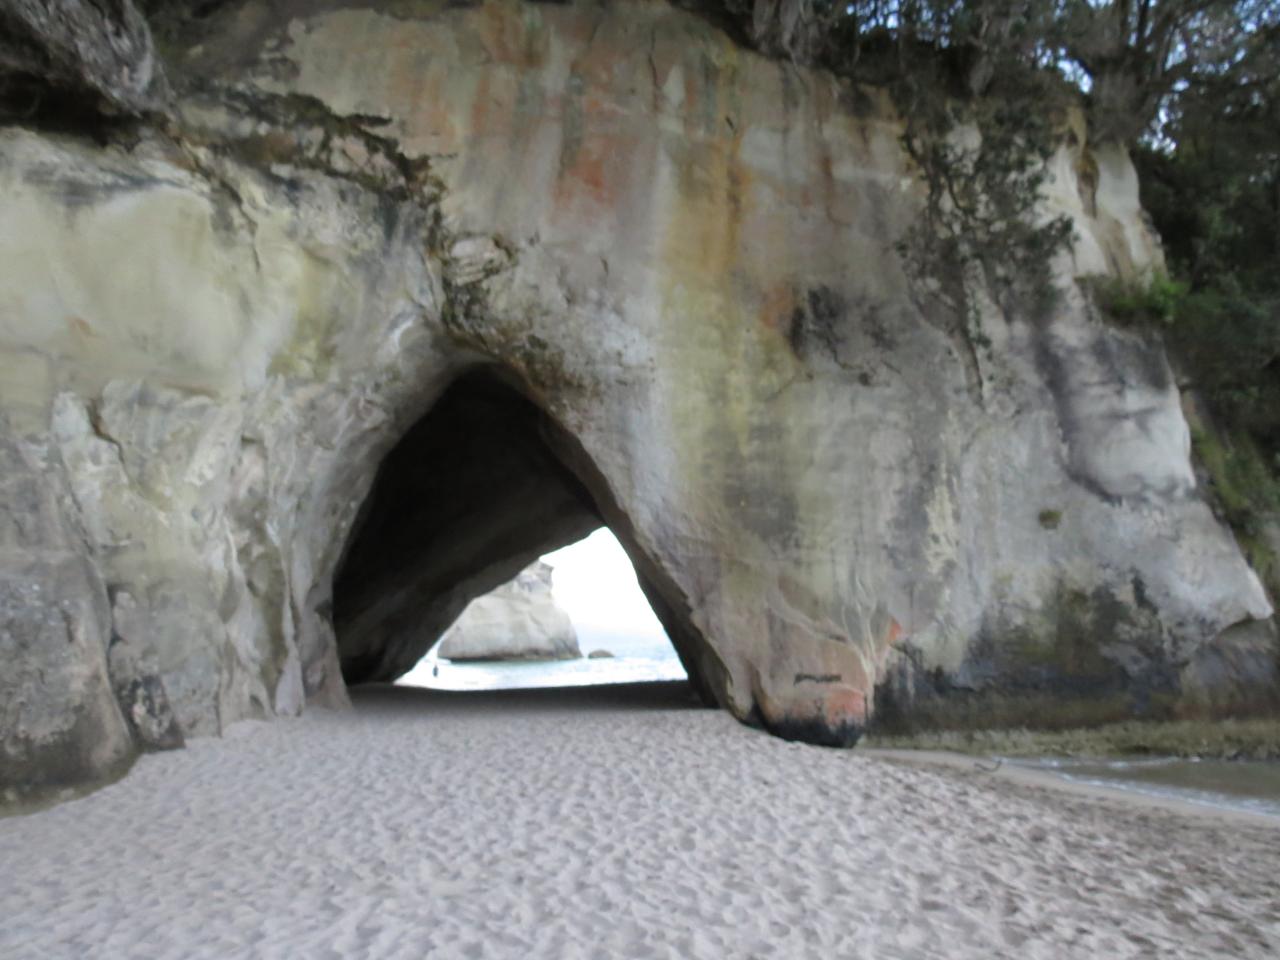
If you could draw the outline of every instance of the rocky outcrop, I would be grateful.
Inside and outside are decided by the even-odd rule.
[[[19,106],[29,117],[50,109],[47,99],[59,99],[64,110],[77,98],[90,100],[71,111],[82,120],[94,107],[109,115],[135,115],[160,109],[168,90],[153,44],[148,23],[132,0],[5,0],[0,10],[0,105]]]
[[[436,648],[438,656],[454,661],[575,659],[581,657],[576,634],[568,614],[556,604],[552,591],[552,567],[540,560],[522,571],[511,581],[470,602],[460,618],[447,630]]]
[[[0,402],[42,494],[59,489],[0,576],[55,600],[9,602],[5,682],[6,781],[54,768],[70,743],[106,758],[76,767],[87,775],[133,748],[125,712],[152,710],[145,736],[165,741],[169,727],[143,687],[108,679],[106,646],[114,633],[167,696],[176,732],[200,736],[243,717],[297,713],[307,701],[343,702],[345,682],[392,679],[409,668],[470,601],[603,520],[615,531],[695,684],[740,719],[819,743],[850,743],[871,722],[1083,719],[1257,706],[1274,697],[1276,653],[1269,598],[1197,488],[1177,389],[1157,339],[1103,323],[1079,278],[1106,273],[1140,278],[1160,262],[1125,154],[1064,128],[1042,212],[1071,218],[1076,240],[1053,261],[1054,307],[1018,308],[966,277],[967,308],[957,313],[916,282],[894,247],[920,212],[924,190],[900,146],[901,123],[881,94],[748,52],[708,22],[660,3],[412,5],[289,0],[221,5],[166,38],[172,116],[85,138],[34,119],[0,128]],[[38,702],[42,734],[19,736],[10,676],[64,675]],[[79,625],[64,648],[50,640],[67,617]]]
[[[105,778],[128,767],[137,750],[112,691],[106,658],[110,637],[110,607],[102,578],[83,548],[82,534],[73,526],[75,511],[51,450],[22,443],[0,416],[0,663],[0,771],[4,771],[0,786],[31,792]]]
[[[0,663],[6,665],[0,676],[0,786],[23,796],[48,794],[67,786],[107,779],[127,768],[139,751],[174,748],[183,744],[182,730],[174,716],[153,652],[155,638],[135,642],[129,613],[137,604],[121,589],[109,590],[89,546],[89,534],[56,443],[17,437],[8,419],[0,412]]]

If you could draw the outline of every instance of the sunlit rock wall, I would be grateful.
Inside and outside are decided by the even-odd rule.
[[[99,141],[14,123],[0,131],[0,401],[21,447],[71,492],[87,598],[105,584],[111,614],[95,599],[85,649],[126,636],[163,687],[182,733],[205,734],[241,717],[296,713],[308,699],[340,703],[344,692],[330,619],[332,576],[381,456],[458,373],[480,361],[498,363],[574,442],[573,465],[660,594],[670,632],[698,637],[696,672],[726,709],[782,734],[842,744],[880,716],[959,723],[1232,708],[1268,697],[1276,684],[1270,602],[1237,547],[1197,492],[1178,392],[1158,342],[1105,325],[1076,278],[1106,272],[1139,276],[1159,261],[1127,157],[1065,129],[1043,211],[1073,218],[1075,245],[1053,264],[1058,303],[1044,315],[1005,313],[978,289],[979,316],[956,318],[912,283],[894,247],[919,212],[923,192],[899,145],[900,125],[884,96],[745,51],[707,22],[660,3],[447,5],[285,1],[229,5],[167,43],[173,110]],[[101,673],[98,650],[75,660],[85,678]],[[39,750],[17,746],[4,769],[28,765]],[[37,657],[37,640],[5,656]]]

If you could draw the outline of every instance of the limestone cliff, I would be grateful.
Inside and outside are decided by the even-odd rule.
[[[525,569],[513,580],[471,601],[461,616],[446,632],[435,649],[439,656],[453,661],[543,659],[572,659],[581,657],[576,634],[568,614],[556,604],[552,591],[552,567],[539,560]]]
[[[1105,272],[1139,277],[1160,261],[1127,156],[1065,127],[1042,212],[1071,217],[1076,240],[1053,261],[1054,307],[1019,312],[971,279],[973,310],[957,316],[915,283],[894,246],[920,213],[924,189],[899,144],[901,125],[885,96],[745,50],[709,22],[660,2],[541,4],[284,0],[219,4],[164,35],[164,71],[103,73],[73,40],[74,20],[26,18],[20,74],[37,95],[0,129],[0,406],[8,420],[1,519],[3,781],[92,777],[147,742],[106,690],[149,691],[151,743],[169,743],[166,709],[180,734],[207,735],[242,717],[298,713],[307,701],[342,702],[346,683],[392,679],[412,666],[470,601],[603,521],[614,528],[695,684],[738,718],[819,743],[850,743],[872,719],[988,722],[1243,709],[1275,698],[1276,650],[1266,593],[1197,488],[1178,391],[1158,340],[1104,324],[1080,279]],[[107,89],[90,131],[54,93]],[[141,684],[109,677],[108,649],[118,636],[134,651],[120,662]],[[118,55],[149,64],[150,37]],[[22,16],[26,0],[0,0],[6,17]]]

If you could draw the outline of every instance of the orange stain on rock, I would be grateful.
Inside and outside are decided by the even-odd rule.
[[[76,315],[71,315],[66,318],[69,326],[76,334],[85,337],[91,337],[95,338],[99,336],[89,323],[81,317]]]
[[[532,23],[520,14],[527,12],[522,10],[514,16],[504,3],[487,3],[480,6],[478,29],[482,46],[495,63],[515,66],[526,71],[539,69],[545,65],[547,49],[546,29],[542,25],[540,17],[531,17]]]
[[[624,205],[626,185],[631,164],[635,161],[638,146],[631,134],[615,132],[612,114],[596,100],[586,100],[581,121],[581,140],[576,143],[567,159],[562,156],[562,165],[556,187],[557,204],[572,204],[585,200],[599,209],[615,212]]]
[[[561,182],[561,189],[565,189],[566,181],[576,188],[576,192],[584,192],[596,203],[602,206],[610,205],[617,192],[609,175],[616,164],[614,153],[607,144],[592,142],[579,150],[574,163],[566,170]]]
[[[864,725],[867,718],[867,699],[864,693],[852,686],[844,684],[835,684],[828,688],[821,704],[821,714],[827,726],[835,730],[847,725]]]
[[[789,320],[795,309],[794,291],[789,283],[775,286],[765,291],[761,301],[759,314],[761,326],[773,331],[788,329]]]
[[[409,131],[414,136],[427,138],[432,152],[448,153],[458,150],[461,138],[454,114],[455,100],[447,86],[448,74],[446,69],[438,64],[431,64],[424,70],[418,71],[413,61],[395,64],[392,83],[393,95],[398,101],[413,104],[407,112]]]
[[[887,647],[895,646],[900,641],[904,634],[904,630],[896,619],[890,617],[883,645]]]
[[[750,204],[751,176],[739,158],[740,134],[732,137],[688,142],[687,166],[679,170],[679,195],[669,201],[673,211],[667,230],[666,261],[674,276],[687,277],[693,272],[699,281],[720,281],[734,270],[742,250],[740,234],[745,213]]]
[[[488,71],[482,71],[472,96],[469,133],[473,139],[484,135],[488,132],[490,124],[490,111],[492,104],[491,88],[492,72]]]

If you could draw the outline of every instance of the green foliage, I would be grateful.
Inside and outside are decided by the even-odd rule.
[[[1059,0],[1056,27],[1047,42],[1055,47],[1070,70],[1087,83],[1092,138],[1132,143],[1167,116],[1173,102],[1197,82],[1232,71],[1239,63],[1241,51],[1280,21],[1280,10],[1273,0]]]
[[[1047,271],[1050,256],[1070,238],[1066,220],[1040,223],[1035,212],[1065,103],[1086,101],[1092,140],[1135,144],[1143,199],[1166,245],[1170,274],[1141,287],[1100,284],[1097,301],[1116,323],[1159,328],[1168,341],[1182,380],[1205,397],[1218,420],[1246,434],[1269,466],[1280,452],[1280,0],[708,0],[703,4],[761,50],[889,90],[907,126],[903,141],[926,187],[923,214],[898,247],[919,289],[944,302],[973,354],[990,346],[971,292],[981,283],[1003,307],[1012,295],[1022,308],[1042,309],[1053,295]]]
[[[1260,291],[1245,290],[1226,279],[1190,293],[1180,303],[1166,339],[1189,383],[1208,399],[1219,416],[1255,435],[1258,443],[1275,450],[1280,419],[1280,385],[1276,380],[1276,361],[1280,354],[1280,311],[1275,300]]]
[[[1179,148],[1165,167],[1169,219],[1198,220],[1190,229],[1167,232],[1178,280],[1130,295],[1114,290],[1113,314],[1122,322],[1172,324],[1186,294],[1200,295],[1207,284],[1203,270],[1257,258],[1260,248],[1280,256],[1280,186],[1274,173],[1280,127],[1272,91],[1280,71],[1280,0],[708,0],[702,5],[766,53],[829,69],[838,75],[889,89],[907,126],[903,140],[928,190],[924,214],[899,247],[920,288],[945,301],[974,349],[986,342],[970,292],[981,281],[1000,300],[1009,293],[1022,294],[1022,307],[1043,308],[1053,293],[1046,270],[1050,256],[1070,238],[1066,220],[1040,224],[1035,215],[1047,157],[1056,143],[1058,107],[1069,99],[1088,103],[1091,141],[1117,140],[1129,144],[1156,133]],[[1262,191],[1253,181],[1230,176],[1231,171],[1257,170],[1249,152],[1271,156],[1271,202],[1259,203]],[[1244,318],[1239,303],[1225,304],[1219,300],[1187,302],[1191,315]],[[1192,132],[1219,126],[1225,116],[1237,123],[1231,147]],[[1246,302],[1259,287],[1247,281],[1241,284]],[[1270,243],[1261,248],[1253,242],[1269,230]],[[977,129],[977,138],[953,135],[965,128]],[[1195,259],[1197,272],[1184,273],[1183,263]],[[1213,180],[1226,170],[1228,184]]]
[[[925,213],[901,248],[912,273],[966,321],[967,336],[982,340],[968,290],[979,279],[996,295],[1023,293],[1023,306],[1043,307],[1052,295],[1046,266],[1052,254],[1070,239],[1066,220],[1039,223],[1035,215],[1047,157],[1058,140],[1059,107],[1069,98],[1088,102],[1092,141],[1115,139],[1130,144],[1158,123],[1183,116],[1189,92],[1211,85],[1232,90],[1267,76],[1280,25],[1280,4],[1274,0],[720,0],[710,3],[764,52],[825,67],[840,75],[889,89],[907,126],[903,141],[928,189]],[[1166,299],[1116,305],[1134,311],[1137,323],[1152,309],[1162,322],[1170,322],[1178,289],[1151,290]],[[977,138],[953,136],[963,128],[977,129]]]
[[[1196,459],[1210,477],[1212,496],[1252,563],[1275,597],[1280,595],[1280,566],[1266,532],[1280,517],[1280,287],[1280,34],[1274,2],[1257,14],[1252,31],[1236,49],[1229,67],[1195,76],[1170,100],[1162,139],[1149,142],[1135,153],[1142,189],[1142,199],[1164,241],[1170,269],[1187,290],[1176,303],[1165,336],[1182,381],[1203,399],[1218,428],[1202,425],[1192,433]]]
[[[1210,482],[1209,494],[1223,518],[1232,528],[1250,563],[1274,596],[1280,596],[1280,563],[1268,536],[1268,527],[1280,521],[1280,465],[1260,449],[1247,432],[1237,430],[1225,437],[1199,424],[1192,431],[1193,453],[1197,462],[1208,475]]]
[[[1060,524],[1062,519],[1062,515],[1061,511],[1054,509],[1045,509],[1040,511],[1037,518],[1041,527],[1047,530],[1056,530]]]
[[[720,12],[764,52],[827,68],[838,75],[888,89],[907,127],[902,140],[926,187],[926,205],[919,221],[898,246],[919,289],[943,301],[972,349],[989,347],[972,294],[974,283],[983,283],[998,300],[1015,295],[1039,309],[1054,295],[1048,279],[1048,258],[1070,238],[1065,217],[1041,224],[1036,215],[1048,157],[1059,140],[1060,107],[1066,102],[1069,88],[1055,72],[1050,44],[1057,0],[719,0]]]
[[[975,316],[966,283],[980,276],[995,294],[1021,294],[1037,309],[1053,299],[1048,266],[1051,255],[1071,238],[1070,222],[1061,217],[1042,224],[1034,217],[1047,171],[1046,162],[1058,140],[1042,101],[1026,92],[1046,88],[1026,77],[1019,95],[965,102],[949,101],[939,79],[918,74],[904,77],[890,87],[908,124],[901,140],[926,184],[927,198],[923,215],[899,246],[915,276],[933,279],[936,291],[961,315]],[[966,124],[977,130],[975,138],[954,135]]]
[[[819,66],[878,86],[940,59],[966,97],[982,97],[1004,76],[1027,70],[1062,75],[1087,96],[1092,139],[1131,143],[1177,112],[1175,104],[1188,90],[1204,83],[1236,78],[1259,58],[1254,54],[1280,45],[1280,3],[1275,0],[701,0],[680,0],[719,17],[765,53]]]
[[[1229,523],[1239,532],[1253,536],[1260,536],[1268,519],[1280,514],[1280,479],[1276,475],[1276,463],[1268,459],[1247,434],[1238,432],[1233,436],[1219,437],[1214,431],[1201,428],[1192,431],[1193,453],[1210,476],[1214,496]]]
[[[1122,326],[1170,326],[1176,322],[1186,303],[1190,290],[1188,284],[1160,273],[1149,279],[1137,280],[1110,276],[1090,278],[1095,302],[1109,321]]]
[[[1280,32],[1273,32],[1270,43],[1252,43],[1239,51],[1239,62],[1229,71],[1203,79],[1180,92],[1164,130],[1167,140],[1146,145],[1135,154],[1142,185],[1142,199],[1163,238],[1172,272],[1190,288],[1167,339],[1185,378],[1205,396],[1220,421],[1243,428],[1269,456],[1280,452],[1280,245]]]

